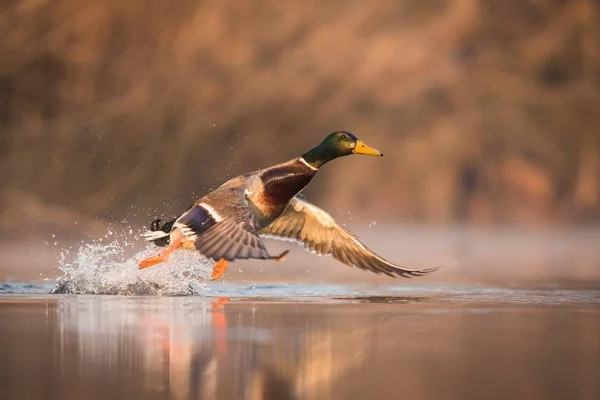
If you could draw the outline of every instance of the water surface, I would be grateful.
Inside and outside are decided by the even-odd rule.
[[[203,295],[180,297],[139,297],[72,295],[46,295],[47,286],[4,284],[0,298],[0,380],[4,399],[118,399],[125,398],[172,399],[198,398],[209,399],[311,398],[316,399],[403,398],[557,398],[600,398],[600,291],[568,289],[527,290],[466,286],[419,286],[262,285],[223,284],[211,286]]]

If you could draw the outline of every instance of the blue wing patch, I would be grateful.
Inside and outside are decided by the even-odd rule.
[[[206,209],[199,205],[196,205],[187,212],[182,215],[176,222],[175,225],[184,225],[196,235],[198,236],[205,232],[217,223],[210,213]],[[192,233],[190,232],[184,232],[187,230],[180,227],[185,235]]]

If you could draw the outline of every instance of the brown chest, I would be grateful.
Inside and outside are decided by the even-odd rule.
[[[266,220],[273,220],[281,215],[290,200],[299,192],[308,185],[314,176],[316,172],[300,162],[292,162],[265,170],[259,175],[256,183],[251,190],[252,194],[250,197],[255,206]]]

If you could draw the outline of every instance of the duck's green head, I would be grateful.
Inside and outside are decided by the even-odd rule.
[[[302,159],[313,168],[318,168],[327,162],[336,158],[353,154],[358,154],[376,156],[383,156],[382,152],[367,145],[350,132],[344,131],[337,131],[330,134],[324,139],[322,143],[308,152],[302,155]]]

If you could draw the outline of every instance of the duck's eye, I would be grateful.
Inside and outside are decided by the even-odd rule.
[[[342,134],[340,137],[341,140],[344,140],[348,137],[344,134]]]

